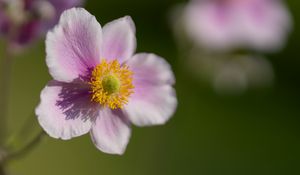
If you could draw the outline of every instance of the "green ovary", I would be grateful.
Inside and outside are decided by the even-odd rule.
[[[120,88],[121,85],[119,80],[116,76],[112,75],[109,75],[105,76],[102,80],[102,86],[105,92],[109,93],[107,94],[112,94],[117,92],[121,89]]]

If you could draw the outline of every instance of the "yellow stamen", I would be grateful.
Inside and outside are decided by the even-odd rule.
[[[127,65],[122,65],[116,60],[108,62],[104,59],[100,64],[96,66],[92,72],[92,75],[90,81],[92,97],[92,101],[99,103],[102,105],[110,107],[111,109],[122,108],[128,101],[128,99],[133,92],[132,75],[133,73],[129,70]]]

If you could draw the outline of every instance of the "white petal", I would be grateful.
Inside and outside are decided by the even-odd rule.
[[[63,13],[58,24],[52,32],[48,32],[46,42],[46,48],[47,56],[46,60],[49,68],[50,73],[54,79],[66,82],[70,82],[79,77],[83,77],[89,73],[88,70],[98,64],[100,60],[101,45],[102,39],[102,32],[101,27],[94,16],[93,16],[83,8],[74,8],[67,10]]]
[[[113,154],[123,154],[130,138],[131,130],[129,126],[129,123],[127,119],[124,115],[122,111],[118,110],[113,111],[107,108],[102,108],[100,111],[99,115],[96,119],[91,131],[92,140],[98,149],[106,153]]]
[[[67,83],[63,83],[55,81],[51,81],[43,90],[41,94],[41,101],[35,112],[38,118],[38,120],[43,129],[53,138],[60,138],[65,140],[85,134],[89,132],[91,128],[91,118],[94,118],[98,113],[98,108],[91,104],[88,93],[88,89],[79,84]]]
[[[133,76],[134,84],[139,86],[140,84],[155,85],[161,85],[168,84],[173,85],[175,82],[175,78],[170,66],[163,58],[154,54],[144,53],[140,53],[135,55],[125,63],[128,65],[131,71],[133,71],[134,75]]]
[[[134,88],[134,92],[130,98],[128,103],[124,109],[130,121],[136,125],[141,126],[164,124],[174,113],[177,106],[177,100],[176,96],[175,91],[172,86],[175,81],[173,73],[168,63],[163,59],[153,54],[137,54],[131,59],[127,63],[130,69],[134,72],[133,79]]]
[[[258,3],[255,2],[249,5],[248,9],[250,10],[240,8],[239,13],[239,21],[236,21],[237,27],[241,30],[236,33],[240,33],[241,37],[245,38],[245,45],[249,47],[253,48],[257,50],[268,51],[275,51],[283,47],[287,38],[287,35],[292,27],[290,14],[283,4],[279,1],[258,1]],[[252,5],[252,9],[250,8]]]
[[[124,17],[116,20],[115,20],[107,24],[103,27],[103,53],[102,58],[104,58],[108,60],[111,60],[118,59],[121,63],[130,58],[134,54],[136,47],[135,26],[134,22],[132,21],[131,17],[127,16]]]
[[[175,92],[173,88],[168,85],[158,87],[153,87],[145,88],[144,93],[139,93],[139,97],[131,98],[128,104],[124,109],[128,117],[132,123],[138,126],[144,126],[159,125],[164,124],[171,118],[175,111],[177,106],[177,100]]]

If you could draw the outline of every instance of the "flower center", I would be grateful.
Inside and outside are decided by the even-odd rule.
[[[111,109],[122,108],[128,101],[128,99],[133,92],[132,75],[133,74],[129,69],[127,65],[122,65],[116,60],[109,62],[108,63],[105,59],[93,69],[91,78],[89,83],[91,86],[91,91],[92,95],[91,100],[104,106],[110,107]]]
[[[116,76],[112,75],[108,75],[104,77],[102,81],[103,90],[109,94],[112,94],[118,92],[120,88],[120,82],[118,78]]]

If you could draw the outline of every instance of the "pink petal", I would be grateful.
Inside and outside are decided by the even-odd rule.
[[[102,151],[106,153],[115,154],[123,154],[125,150],[129,140],[131,131],[128,120],[126,118],[122,112],[123,111],[117,110],[112,111],[108,108],[102,108],[92,127],[91,133],[92,139],[97,148]]]
[[[172,86],[175,82],[173,74],[171,69],[168,63],[161,58],[153,54],[137,54],[131,59],[127,63],[132,71],[134,72],[133,79],[134,87],[134,94],[130,97],[129,102],[126,106],[124,110],[128,116],[131,122],[138,126],[153,125],[164,124],[173,114],[177,106],[177,101],[175,92]]]
[[[192,1],[186,8],[184,14],[184,19],[186,30],[188,35],[193,41],[202,46],[209,49],[215,49],[226,50],[231,48],[234,44],[235,38],[233,29],[232,9],[224,5],[219,3],[219,1],[213,1]]]
[[[246,7],[238,9],[240,20],[239,19],[240,30],[239,32],[241,36],[245,38],[245,43],[250,47],[259,50],[271,51],[280,49],[284,44],[288,34],[292,26],[289,12],[280,1],[255,1],[250,3]]]
[[[129,60],[125,63],[130,67],[131,72],[132,70],[134,74],[133,80],[134,78],[134,83],[139,85],[143,84],[152,85],[161,85],[168,84],[172,85],[176,82],[175,81],[174,75],[169,64],[162,58],[154,54],[142,53],[140,53],[135,55]]]
[[[225,1],[212,0],[210,1],[194,1],[188,5],[185,11],[185,24],[187,33],[190,38],[202,46],[211,49],[231,50],[237,48],[248,48],[257,50],[270,51],[276,50],[281,48],[285,42],[287,35],[291,28],[291,22],[290,15],[284,6],[281,1],[271,0]]]
[[[88,74],[88,69],[93,67],[99,63],[100,59],[100,53],[102,38],[102,32],[101,27],[94,16],[93,16],[83,8],[73,8],[66,11],[62,15],[59,23],[55,28],[55,29],[47,34],[46,45],[47,58],[46,59],[49,70],[54,79],[66,82],[70,82],[79,77],[83,77]]]
[[[84,85],[79,83],[63,83],[55,81],[51,81],[43,90],[41,94],[41,101],[39,105],[36,109],[36,114],[38,118],[39,123],[43,128],[51,137],[64,139],[69,139],[85,134],[90,131],[91,127],[91,120],[97,115],[99,110],[96,105],[91,103],[90,100],[88,88]]]
[[[107,24],[103,27],[103,53],[102,58],[109,60],[117,59],[121,62],[122,62],[130,58],[134,54],[136,47],[135,26],[134,22],[132,21],[131,17],[127,16],[113,21]]]

